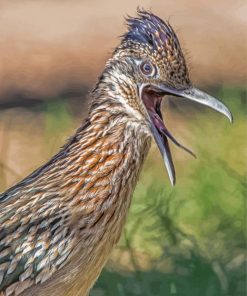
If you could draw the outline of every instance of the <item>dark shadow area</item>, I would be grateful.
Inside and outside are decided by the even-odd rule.
[[[21,90],[16,89],[12,89],[6,92],[4,96],[0,96],[0,111],[2,110],[20,107],[30,109],[28,108],[38,107],[45,102],[50,101],[58,101],[65,100],[69,101],[71,99],[77,98],[81,101],[86,101],[88,93],[89,93],[90,87],[85,85],[74,85],[66,87],[55,95],[53,96],[49,95],[43,95],[36,93],[32,93],[24,92]]]
[[[105,269],[100,278],[90,294],[92,296],[101,296],[105,295],[112,296],[119,295],[134,296],[138,295],[149,296],[171,296],[175,295],[184,296],[246,296],[245,278],[244,273],[245,266],[243,264],[229,274],[225,275],[227,280],[227,292],[222,279],[223,276],[220,271],[216,272],[214,268],[217,270],[212,263],[197,255],[193,254],[190,259],[180,257],[174,258],[176,262],[176,268],[180,269],[180,273],[163,273],[157,270],[139,271],[128,273],[122,273],[112,272]]]

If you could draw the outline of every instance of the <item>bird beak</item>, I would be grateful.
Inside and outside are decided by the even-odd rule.
[[[161,100],[160,97],[168,94],[173,95],[191,100],[200,103],[209,107],[223,114],[232,122],[233,118],[231,113],[227,107],[221,102],[215,98],[204,92],[198,89],[191,87],[182,90],[174,89],[170,87],[162,85],[157,87],[149,86],[142,89],[142,93],[141,96],[149,115],[150,128],[155,140],[162,155],[168,174],[170,180],[172,185],[175,186],[176,179],[175,170],[168,142],[168,138],[174,143],[181,148],[188,152],[193,156],[196,156],[190,150],[179,143],[172,135],[168,130],[164,123],[162,115],[160,111]]]
[[[178,90],[165,86],[161,86],[160,89],[169,94],[188,99],[192,101],[194,101],[207,106],[215,110],[224,115],[229,119],[231,123],[233,122],[233,118],[231,113],[227,107],[221,102],[217,99],[210,95],[196,88],[192,87],[182,90]]]

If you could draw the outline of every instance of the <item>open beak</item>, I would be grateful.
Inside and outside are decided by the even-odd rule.
[[[170,87],[162,85],[156,86],[146,85],[141,87],[140,91],[141,91],[140,95],[143,101],[149,115],[150,128],[155,140],[162,155],[168,174],[170,180],[172,185],[175,186],[176,179],[175,170],[168,142],[168,138],[174,143],[178,146],[186,151],[195,157],[194,153],[187,148],[182,145],[174,138],[165,125],[161,112],[161,103],[163,96],[168,94],[173,95],[191,100],[200,103],[209,107],[225,115],[232,123],[233,118],[231,113],[227,107],[221,102],[215,98],[204,92],[198,89],[191,87],[181,90],[174,89]]]

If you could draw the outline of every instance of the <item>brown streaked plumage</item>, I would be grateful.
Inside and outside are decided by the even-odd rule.
[[[144,11],[138,11],[138,18],[128,18],[128,31],[123,36],[120,43],[109,60],[91,96],[92,100],[86,122],[59,152],[47,163],[16,185],[0,195],[0,296],[42,296],[46,295],[55,296],[86,295],[99,275],[110,254],[112,249],[119,239],[131,201],[131,197],[153,136],[162,154],[171,182],[175,184],[175,172],[168,144],[168,138],[184,149],[189,150],[177,142],[166,128],[160,110],[161,98],[168,93],[194,100],[211,107],[231,118],[229,110],[221,103],[212,97],[192,87],[185,61],[177,38],[171,26],[152,14]]]

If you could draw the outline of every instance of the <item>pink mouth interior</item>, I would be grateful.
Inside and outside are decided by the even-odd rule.
[[[174,137],[169,131],[165,125],[161,111],[161,104],[163,97],[166,94],[164,93],[152,90],[147,87],[143,89],[142,95],[142,99],[145,106],[152,121],[158,132],[163,140],[164,146],[168,145],[167,144],[167,137],[176,145],[184,150],[194,157],[196,158],[196,155],[190,150],[178,142]]]

